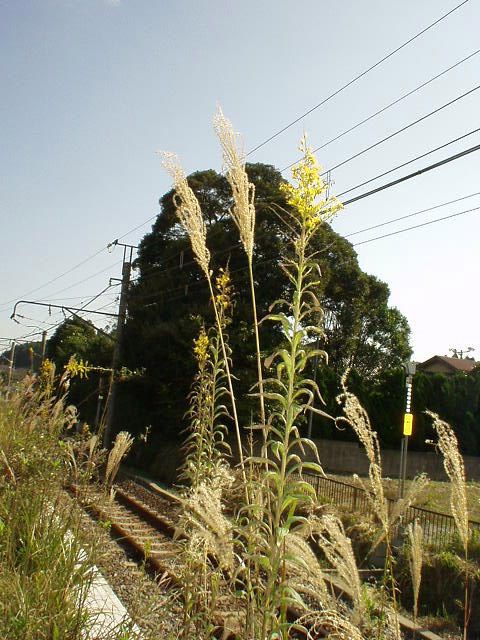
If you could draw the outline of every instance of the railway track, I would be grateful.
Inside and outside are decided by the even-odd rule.
[[[179,539],[175,539],[175,524],[179,509],[156,484],[136,479],[129,482],[137,483],[136,495],[132,495],[132,491],[117,487],[114,500],[106,499],[104,494],[89,493],[88,496],[82,495],[77,487],[72,486],[68,489],[80,498],[87,509],[95,518],[103,522],[108,522],[111,535],[144,565],[154,578],[160,578],[166,587],[181,587],[179,556],[182,548]],[[399,616],[400,625],[405,638],[415,637],[424,640],[442,640],[439,636],[417,625],[404,616]],[[348,588],[340,583],[333,576],[326,576],[326,580],[330,585],[332,591],[346,600],[350,599]],[[220,614],[218,620],[214,621],[217,629],[215,637],[225,640],[234,640],[235,636],[226,630],[224,619]],[[288,613],[289,619],[293,621],[300,616],[300,612],[290,606]],[[138,492],[144,495],[139,497]]]

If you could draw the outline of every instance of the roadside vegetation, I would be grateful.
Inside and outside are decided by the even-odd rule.
[[[175,616],[175,629],[167,640],[208,640],[222,635],[237,640],[284,640],[291,638],[354,640],[396,640],[402,637],[399,614],[407,610],[416,621],[439,612],[440,599],[431,596],[441,584],[450,600],[443,611],[461,628],[463,639],[474,638],[480,627],[474,598],[479,586],[479,542],[470,532],[466,478],[456,436],[450,426],[434,413],[428,416],[449,479],[448,510],[453,516],[459,537],[440,553],[426,546],[420,523],[406,521],[407,508],[428,491],[428,479],[422,474],[408,484],[406,495],[389,509],[387,484],[383,477],[380,440],[367,411],[350,387],[351,371],[346,362],[333,409],[322,397],[322,381],[310,377],[312,361],[328,363],[327,312],[322,303],[323,277],[317,242],[325,226],[343,207],[330,190],[304,136],[300,144],[302,159],[292,170],[292,180],[279,185],[284,200],[271,206],[283,242],[278,276],[285,282],[263,313],[258,306],[255,254],[256,208],[255,189],[247,173],[241,142],[220,109],[213,120],[222,150],[226,180],[230,190],[232,226],[237,230],[248,279],[241,298],[243,317],[249,320],[252,351],[243,355],[257,375],[254,384],[245,390],[234,357],[234,320],[238,301],[228,260],[221,267],[212,260],[204,212],[175,154],[164,154],[164,165],[174,181],[175,233],[190,241],[197,272],[208,288],[210,309],[194,321],[199,330],[191,348],[197,370],[191,385],[180,487],[171,498],[182,507],[176,522],[179,582],[159,604],[166,615]],[[102,481],[104,501],[113,501],[119,465],[134,443],[128,432],[119,433],[109,454],[99,448],[99,434],[76,433],[77,415],[66,403],[66,387],[70,374],[82,372],[86,364],[72,359],[59,381],[47,363],[36,377],[13,389],[0,388],[0,636],[15,640],[79,639],[87,637],[93,623],[86,604],[96,546],[83,537],[79,511],[62,491],[71,480],[86,498],[90,484]],[[343,429],[362,444],[369,462],[368,479],[351,481],[368,489],[369,515],[345,512],[320,499],[306,479],[306,473],[324,474],[315,443],[305,436],[309,413],[314,412],[330,430]],[[96,637],[124,639],[134,637],[126,628],[96,632]],[[276,336],[272,350],[263,341],[263,333]],[[232,449],[225,443],[229,430],[234,434]]]
[[[54,369],[47,360],[38,376],[25,378],[16,388],[0,386],[0,637],[10,640],[83,640],[94,637],[103,640],[131,640],[134,636],[129,633],[128,625],[110,626],[98,622],[100,612],[87,606],[93,577],[92,568],[99,553],[94,541],[83,539],[80,514],[74,503],[65,495],[64,486],[72,479],[79,483],[90,482],[98,472],[97,436],[76,433],[77,416],[74,408],[65,404],[69,375],[67,371],[60,380],[54,378]]]

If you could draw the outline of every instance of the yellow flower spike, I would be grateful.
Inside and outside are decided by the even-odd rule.
[[[301,222],[305,227],[308,233],[313,233],[321,223],[331,220],[339,209],[344,206],[334,197],[327,197],[327,185],[321,176],[321,168],[307,143],[304,135],[299,148],[304,156],[301,162],[292,168],[292,176],[294,184],[285,183],[280,186],[285,195],[288,204],[295,209]]]
[[[203,367],[209,359],[209,340],[203,325],[200,330],[199,336],[194,340],[194,354],[199,364],[199,367]]]

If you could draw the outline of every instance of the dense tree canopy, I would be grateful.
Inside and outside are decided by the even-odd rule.
[[[131,288],[127,329],[127,367],[146,367],[146,375],[142,383],[144,401],[141,414],[132,415],[129,419],[161,426],[162,431],[178,430],[193,372],[191,345],[199,325],[199,316],[211,322],[207,284],[193,258],[189,243],[177,222],[172,190],[160,199],[161,210],[151,231],[142,241],[136,266],[139,273]],[[322,272],[322,281],[318,293],[325,310],[326,343],[322,345],[329,354],[329,365],[337,374],[349,366],[371,380],[384,371],[396,368],[410,355],[408,323],[398,310],[388,306],[389,290],[387,284],[361,271],[353,246],[325,224],[318,233],[314,242]],[[229,265],[235,291],[234,319],[229,331],[235,372],[238,379],[239,396],[243,396],[255,380],[254,345],[246,259],[238,239],[238,233],[229,215],[229,208],[232,203],[230,189],[224,176],[211,170],[193,173],[188,179],[200,202],[208,230],[208,242],[214,267]],[[282,272],[281,263],[288,250],[285,221],[287,205],[279,187],[284,179],[271,165],[251,164],[246,166],[250,180],[254,183],[257,221],[254,255],[254,268],[260,317],[266,314],[269,306],[275,299],[289,295],[289,283]],[[262,349],[267,355],[282,338],[272,326],[261,325]],[[248,415],[249,407],[247,403],[243,407],[244,415]],[[128,415],[129,403],[125,400],[124,410]],[[136,380],[135,394],[140,391]]]
[[[66,319],[58,328],[47,343],[47,355],[56,365],[57,373],[61,374],[70,357],[75,355],[77,359],[81,359],[95,367],[109,368],[111,364],[113,340],[99,332],[89,323],[78,318]],[[69,394],[69,400],[79,408],[81,418],[92,425],[95,416],[98,391],[99,379],[102,374],[93,370],[85,380],[77,378],[72,381]]]

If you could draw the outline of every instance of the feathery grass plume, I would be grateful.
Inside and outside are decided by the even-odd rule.
[[[266,454],[266,446],[267,436],[262,361],[253,267],[253,256],[256,212],[254,203],[255,187],[249,180],[245,167],[246,158],[244,149],[238,141],[239,137],[235,132],[231,123],[224,115],[219,106],[214,117],[214,127],[222,147],[224,165],[226,169],[226,176],[232,191],[234,203],[229,211],[239,231],[240,238],[247,256],[251,297],[256,350],[260,413],[260,420],[262,428],[263,444],[262,456]]]
[[[303,625],[307,633],[308,640],[316,640],[321,637],[327,637],[332,640],[364,640],[362,635],[357,626],[348,621],[344,616],[332,609],[327,609],[323,611],[312,612],[299,619],[297,625]]]
[[[186,176],[179,162],[178,158],[175,154],[166,152],[162,154],[164,167],[173,179],[175,190],[174,202],[179,219],[190,239],[195,258],[197,262],[205,274],[209,276],[210,253],[206,245],[206,226],[199,203],[193,191],[188,184]]]
[[[226,569],[231,570],[233,566],[233,549],[232,526],[224,514],[221,499],[223,487],[218,487],[215,492],[210,485],[201,484],[184,502],[184,511],[180,519],[177,529],[177,537],[182,534],[189,538],[194,535],[198,540],[202,540],[206,553],[215,557],[220,567]],[[227,482],[231,480],[231,476],[227,476]]]
[[[105,484],[107,487],[111,487],[116,477],[122,460],[126,455],[130,449],[134,441],[134,440],[129,433],[125,431],[120,431],[117,435],[113,446],[108,455],[105,476]]]
[[[445,471],[450,481],[450,506],[464,551],[465,565],[464,617],[463,638],[466,640],[470,615],[469,592],[469,569],[468,554],[470,533],[469,528],[469,517],[466,486],[466,477],[463,459],[459,451],[458,442],[452,427],[446,422],[440,419],[438,414],[427,410],[426,414],[432,418],[434,428],[438,436],[437,445],[442,454]]]
[[[294,588],[297,593],[306,596],[318,603],[321,608],[328,608],[332,600],[326,585],[322,569],[315,554],[312,550],[308,542],[302,535],[295,533],[289,533],[285,539],[286,565],[289,580],[289,584]]]
[[[357,625],[361,620],[363,613],[363,608],[362,587],[357,565],[353,551],[351,541],[346,534],[342,523],[339,518],[331,514],[326,514],[320,519],[315,519],[312,523],[312,533],[314,534],[318,544],[328,562],[348,587],[351,592],[354,606],[354,621]]]
[[[419,594],[421,581],[421,575],[423,560],[423,529],[417,520],[407,526],[407,534],[409,542],[409,554],[408,558],[413,590],[413,601],[414,623],[417,619]]]
[[[245,152],[238,143],[239,136],[235,132],[231,123],[224,115],[222,110],[219,106],[214,117],[214,127],[222,147],[224,165],[226,169],[226,176],[232,190],[234,203],[230,211],[232,217],[239,231],[241,241],[250,262],[253,258],[255,219],[255,208],[254,204],[255,188],[249,179],[245,169]]]
[[[440,419],[436,413],[427,410],[426,414],[432,418],[434,428],[438,436],[438,442],[436,443],[442,454],[445,471],[450,481],[451,494],[450,497],[450,506],[464,550],[468,548],[469,536],[469,518],[466,488],[466,479],[463,459],[459,451],[457,438],[451,426],[446,422]]]
[[[369,462],[369,477],[371,485],[371,493],[360,478],[356,478],[363,488],[374,512],[381,524],[385,537],[390,538],[390,526],[388,508],[388,504],[384,494],[382,474],[380,446],[377,434],[372,428],[368,414],[361,405],[357,397],[346,389],[346,380],[348,371],[341,378],[342,393],[337,398],[337,402],[343,405],[345,416],[341,416],[336,419],[337,423],[347,423],[352,427],[364,448]]]

